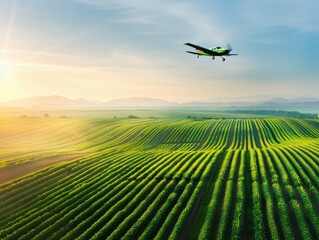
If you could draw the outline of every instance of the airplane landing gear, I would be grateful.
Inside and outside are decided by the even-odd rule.
[[[225,58],[222,57],[222,61],[225,61]]]
[[[199,55],[197,55],[197,58],[199,58]]]
[[[216,59],[215,58],[215,56],[212,56],[212,60]]]

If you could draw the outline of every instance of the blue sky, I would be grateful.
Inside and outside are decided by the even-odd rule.
[[[0,102],[22,97],[58,94],[73,98],[83,97],[89,99],[102,101],[117,98],[137,96],[161,98],[179,102],[195,100],[229,100],[235,98],[265,98],[270,96],[293,97],[319,97],[319,65],[319,2],[314,0],[297,1],[293,0],[277,1],[273,0],[255,1],[242,0],[236,1],[200,1],[92,0],[57,0],[53,1],[33,0],[2,0],[0,4],[0,84],[1,90]],[[218,57],[214,61],[206,57],[197,57],[184,52],[191,49],[182,43],[191,42],[205,47],[232,44],[233,52],[240,55],[227,58],[224,63]]]

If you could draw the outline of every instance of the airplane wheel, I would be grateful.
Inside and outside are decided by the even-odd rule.
[[[224,61],[225,61],[224,57],[223,60]]]

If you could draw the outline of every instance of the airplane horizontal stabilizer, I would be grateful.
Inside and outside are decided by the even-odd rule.
[[[186,50],[187,53],[199,55],[198,54],[197,52],[187,51]]]

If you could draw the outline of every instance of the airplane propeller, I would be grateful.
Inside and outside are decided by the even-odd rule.
[[[232,48],[230,44],[228,42],[227,47],[229,51],[232,51]]]

